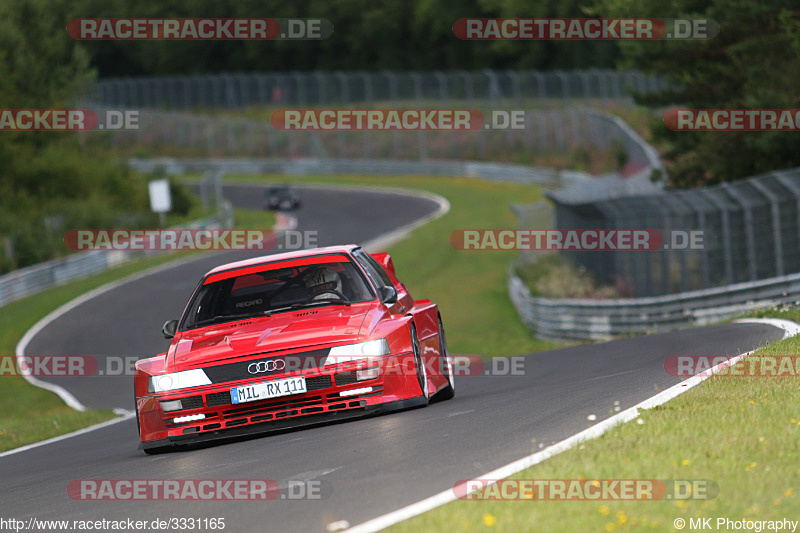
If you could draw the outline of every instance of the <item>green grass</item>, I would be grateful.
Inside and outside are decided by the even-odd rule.
[[[717,498],[702,500],[618,501],[479,501],[459,500],[394,526],[388,530],[394,533],[425,531],[537,531],[558,532],[635,531],[675,531],[673,520],[683,518],[689,531],[689,518],[711,518],[716,526],[716,517],[762,520],[798,519],[797,512],[800,507],[800,464],[798,460],[798,441],[800,435],[800,381],[795,377],[732,377],[715,376],[663,405],[641,414],[642,424],[631,422],[614,428],[600,437],[513,476],[517,479],[623,479],[712,480],[719,486]],[[791,338],[766,346],[754,356],[800,354],[800,338]]]
[[[106,410],[78,412],[68,407],[55,394],[29,384],[21,377],[4,375],[0,395],[0,452],[70,432],[114,417],[113,412]],[[33,295],[0,308],[0,353],[12,358],[18,341],[30,327],[54,309],[95,288],[154,266],[199,252],[178,252],[134,261],[105,272]],[[236,209],[234,215],[236,226],[242,228],[271,228],[275,221],[274,214],[258,210]]]
[[[67,406],[54,394],[29,384],[21,377],[4,375],[0,395],[0,452],[73,431],[114,417],[113,413],[107,410],[97,411],[77,412]],[[178,253],[135,261],[91,277],[71,282],[67,285],[59,286],[11,303],[0,308],[0,352],[6,357],[12,357],[17,343],[27,330],[51,311],[90,290],[145,269],[178,258]]]
[[[454,353],[487,356],[506,356],[529,353],[552,348],[556,345],[535,338],[520,320],[507,294],[506,268],[517,257],[518,251],[460,251],[453,248],[448,240],[455,230],[469,228],[516,228],[517,220],[509,206],[513,203],[531,203],[542,199],[541,189],[536,186],[490,182],[478,179],[413,176],[389,177],[336,176],[244,176],[228,175],[226,181],[260,181],[344,185],[348,184],[395,187],[433,192],[448,199],[452,208],[446,215],[416,230],[411,236],[387,250],[392,256],[399,279],[405,283],[416,299],[428,298],[439,304],[447,331],[449,348]]]
[[[234,217],[235,227],[243,229],[270,229],[276,224],[276,217],[274,213],[270,211],[251,209],[246,209],[236,208],[234,211]]]
[[[784,305],[771,307],[754,310],[731,320],[735,320],[741,318],[772,318],[783,319],[793,321],[800,323],[800,308],[787,304]]]

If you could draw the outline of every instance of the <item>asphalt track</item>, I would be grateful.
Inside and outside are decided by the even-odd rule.
[[[783,337],[783,330],[763,324],[730,324],[566,348],[527,357],[522,375],[483,375],[459,378],[455,399],[410,411],[234,442],[184,452],[148,456],[137,450],[138,439],[134,420],[128,421],[0,459],[1,488],[0,518],[71,520],[102,520],[225,517],[225,531],[323,531],[328,523],[343,519],[354,525],[452,487],[454,482],[483,474],[533,452],[535,442],[552,444],[588,427],[587,415],[595,413],[598,422],[610,416],[616,400],[624,410],[679,382],[664,371],[663,362],[670,355],[738,354]],[[167,347],[159,328],[166,319],[177,317],[200,276],[213,266],[254,253],[226,252],[207,256],[122,285],[65,313],[33,338],[25,353],[38,355],[149,356]],[[67,485],[79,479],[276,479],[284,488],[290,480],[320,480],[323,499],[256,501],[82,501],[69,498]],[[297,230],[319,230],[319,245],[366,241],[431,213],[437,206],[432,200],[381,193],[304,189]],[[132,384],[129,376],[54,379],[87,406],[132,408]],[[259,207],[264,195],[253,187],[228,187],[225,195],[240,206]]]

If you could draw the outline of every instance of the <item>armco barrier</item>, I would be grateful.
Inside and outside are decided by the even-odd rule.
[[[452,71],[406,72],[402,71],[356,72],[229,73],[144,77],[109,78],[98,80],[92,94],[94,100],[113,106],[166,109],[225,108],[239,108],[253,106],[320,106],[358,103],[368,105],[396,101],[420,103],[459,102],[470,105],[486,101],[518,106],[529,100],[595,100],[602,102],[631,100],[630,91],[645,92],[667,88],[665,80],[633,71],[620,72],[604,69],[539,71],[531,70],[485,70],[479,71]]]
[[[531,183],[555,187],[567,182],[589,182],[593,177],[580,172],[562,171],[541,167],[532,167],[520,165],[457,161],[421,161],[301,158],[297,159],[268,159],[246,158],[222,159],[177,159],[171,158],[149,159],[134,159],[129,160],[130,167],[141,172],[154,172],[157,168],[169,174],[208,172],[221,172],[225,174],[262,174],[317,175],[352,174],[365,175],[418,175],[478,177],[490,180]]]
[[[532,296],[522,280],[510,271],[507,279],[509,295],[524,323],[536,332],[537,337],[550,340],[606,340],[621,335],[647,334],[707,324],[744,313],[756,308],[797,302],[800,298],[800,273],[758,281],[741,283],[718,288],[693,291],[664,296],[600,300],[582,299],[561,299],[537,297]]]

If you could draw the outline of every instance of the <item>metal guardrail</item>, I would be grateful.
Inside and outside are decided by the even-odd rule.
[[[678,249],[672,244],[657,253],[644,253],[637,251],[620,251],[613,254],[600,254],[589,251],[568,251],[561,254],[591,272],[600,283],[620,284],[631,288],[634,296],[653,296],[711,288],[743,282],[766,279],[800,271],[800,168],[792,168],[708,187],[659,193],[644,193],[636,197],[571,197],[562,191],[547,193],[556,203],[556,228],[561,229],[592,228],[617,229],[655,229],[665,232],[697,232],[702,235],[702,245],[691,249]]]
[[[229,174],[333,175],[337,174],[382,175],[418,175],[478,177],[490,180],[538,184],[553,187],[561,186],[565,181],[587,181],[593,179],[587,174],[571,171],[557,171],[549,168],[507,164],[458,161],[425,161],[338,159],[317,159],[311,158],[289,159],[263,159],[251,158],[221,159],[177,159],[173,158],[141,159],[129,159],[130,167],[141,172],[153,172],[159,169],[169,174],[216,172]]]
[[[524,323],[533,330],[539,338],[558,341],[569,340],[608,340],[616,336],[648,334],[708,324],[738,315],[753,309],[800,301],[800,273],[753,282],[740,283],[724,287],[653,297],[600,300],[543,298],[532,296],[522,280],[511,271],[507,277],[509,295]]]
[[[227,73],[199,75],[105,78],[97,82],[90,98],[107,105],[137,108],[188,109],[204,107],[235,108],[254,106],[322,106],[358,103],[370,106],[376,103],[405,101],[412,105],[440,101],[467,104],[490,101],[494,104],[521,105],[526,101],[552,99],[574,100],[578,99],[608,101],[631,100],[630,91],[645,92],[667,88],[667,83],[663,79],[632,71],[621,72],[605,69],[539,71],[531,70],[485,70],[475,72],[459,71],[403,72],[398,71],[364,72]]]
[[[528,105],[519,109],[524,112],[524,121],[514,129],[496,130],[479,129],[474,131],[440,130],[370,131],[348,130],[322,131],[308,130],[284,131],[275,127],[268,118],[252,118],[248,116],[206,115],[185,112],[147,109],[138,110],[138,124],[136,129],[105,130],[94,134],[109,137],[109,143],[116,147],[131,146],[161,154],[164,147],[170,147],[170,155],[206,157],[313,158],[324,159],[388,159],[410,161],[450,160],[513,161],[523,154],[565,152],[582,149],[587,152],[592,149],[624,148],[627,156],[626,167],[631,168],[646,164],[646,154],[630,141],[623,122],[588,108],[542,109]],[[486,125],[490,125],[492,112],[507,111],[485,101],[472,107],[483,114]],[[82,108],[93,109],[100,117],[112,110],[107,104],[87,100],[81,103]],[[398,101],[394,106],[401,107],[407,102]]]
[[[114,250],[116,251],[92,251],[80,252],[13,271],[0,277],[0,308],[9,303],[40,292],[44,290],[95,274],[137,258],[150,256],[169,252],[156,250],[138,251]],[[232,210],[226,208],[222,215],[196,221],[185,227],[191,229],[214,229],[231,227],[233,223]]]

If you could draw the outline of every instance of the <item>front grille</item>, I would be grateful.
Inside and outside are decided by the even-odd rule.
[[[341,397],[338,392],[308,396],[292,396],[239,404],[231,404],[230,391],[224,391],[207,394],[204,401],[208,407],[225,406],[222,412],[206,413],[207,423],[201,427],[204,431],[245,425],[251,423],[274,421],[302,415],[321,414],[327,412],[333,412],[349,408],[363,408],[368,406],[367,398],[382,395],[382,386],[376,385],[371,392],[357,395]],[[334,384],[331,374],[306,378],[308,391],[330,388]],[[173,428],[178,426],[167,423],[168,427]],[[338,380],[341,373],[336,375]]]
[[[306,378],[306,387],[308,391],[313,391],[332,387],[332,380],[330,375],[323,375],[321,376],[317,376]]]
[[[278,370],[260,373],[255,375],[248,372],[248,366],[257,360],[249,360],[228,364],[209,367],[205,367],[204,370],[210,381],[215,384],[255,377],[256,375],[260,377],[267,377],[278,374],[284,373],[284,370]],[[277,358],[261,359],[257,361],[277,361],[283,359]]]
[[[350,371],[348,372],[341,372],[335,374],[335,379],[337,386],[349,385],[357,382],[357,376],[355,371]]]
[[[345,372],[340,372],[335,374],[335,381],[337,386],[342,386],[371,380],[378,376],[365,379],[359,380],[358,379],[357,371],[347,371]],[[366,368],[362,370],[369,371],[374,370],[376,367],[373,367]]]
[[[208,407],[215,407],[223,405],[231,404],[231,397],[230,392],[227,391],[225,392],[214,393],[206,395],[206,402]]]
[[[173,402],[177,400],[181,401],[181,408],[166,412],[173,413],[178,411],[194,409],[198,409],[203,407],[203,401],[202,396],[197,395],[197,396],[186,397],[166,400],[161,400],[161,404],[166,403]]]
[[[319,396],[315,396],[309,398],[286,400],[264,404],[261,402],[255,402],[251,405],[244,404],[244,406],[233,408],[222,412],[223,417],[227,419],[242,416],[247,416],[255,414],[260,414],[269,412],[273,413],[280,411],[289,410],[321,403],[323,397]]]
[[[181,398],[182,409],[186,410],[187,409],[198,409],[203,407],[202,396],[193,396],[189,397]]]
[[[307,358],[314,358],[314,367],[319,366],[330,351],[326,348],[276,356],[268,356],[264,354],[262,359],[250,359],[227,364],[205,367],[203,369],[211,382],[215,384],[257,377],[269,377],[304,368],[311,368],[306,363]],[[252,374],[247,370],[250,364],[261,361],[272,361],[280,360],[285,362],[285,369],[269,371],[256,374]]]

